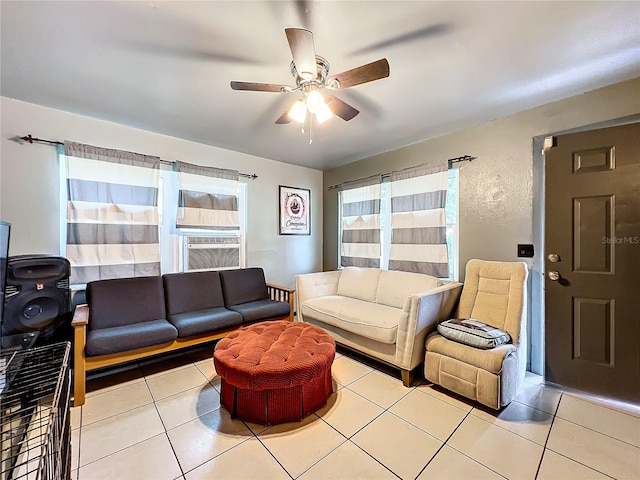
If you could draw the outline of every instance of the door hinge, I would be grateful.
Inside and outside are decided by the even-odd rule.
[[[551,148],[556,146],[556,138],[553,136],[548,136],[544,138],[544,140],[542,154],[547,150]]]

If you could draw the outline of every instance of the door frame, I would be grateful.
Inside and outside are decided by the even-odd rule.
[[[545,158],[543,152],[545,138],[549,136],[563,135],[604,128],[619,126],[632,123],[640,122],[640,113],[566,130],[553,132],[533,137],[532,142],[533,175],[532,236],[535,253],[530,273],[531,283],[531,300],[529,306],[528,336],[529,340],[529,368],[531,372],[544,376],[545,354],[545,292],[544,288],[545,278],[544,266],[546,253],[544,241],[545,235],[545,187],[544,183],[545,173]]]

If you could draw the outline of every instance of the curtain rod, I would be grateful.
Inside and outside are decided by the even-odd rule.
[[[40,143],[59,146],[63,146],[65,144],[62,142],[49,140],[36,138],[29,134],[21,137],[15,137],[11,140],[14,140],[20,142],[18,143],[27,142],[31,144],[36,143]],[[247,174],[238,172],[238,175],[245,178],[255,179],[258,178],[258,174]],[[170,165],[174,165],[176,163],[174,161],[162,160],[161,158],[160,162],[164,164]]]
[[[466,161],[471,161],[477,158],[477,157],[469,155],[464,155],[464,156],[452,158],[447,160],[448,164],[448,169],[451,169],[454,163]],[[328,186],[328,190],[331,190],[342,187],[342,183],[336,184]],[[382,178],[388,177],[392,174],[386,173],[381,175]]]

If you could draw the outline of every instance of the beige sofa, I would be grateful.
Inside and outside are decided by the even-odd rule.
[[[404,385],[409,386],[412,380],[412,371],[423,362],[425,354],[424,347],[427,334],[434,330],[439,321],[449,318],[457,303],[463,286],[459,283],[443,282],[432,276],[406,272],[390,271],[371,268],[348,267],[338,271],[313,273],[296,276],[297,306],[297,320],[315,324],[327,330],[338,343],[400,369]]]

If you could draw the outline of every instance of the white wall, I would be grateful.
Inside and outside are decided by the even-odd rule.
[[[30,144],[21,145],[8,139],[31,134],[35,137],[59,141],[68,140],[99,146],[159,156],[164,160],[179,160],[195,164],[236,169],[243,173],[258,174],[258,179],[248,181],[248,205],[247,266],[263,266],[268,281],[293,288],[295,274],[321,270],[323,228],[322,183],[323,173],[319,170],[294,166],[263,158],[171,137],[2,97],[1,101],[0,176],[0,219],[12,223],[10,255],[43,253],[58,255],[60,231],[59,208],[59,179],[56,149],[48,145]],[[294,186],[311,189],[311,236],[279,236],[278,231],[278,185]]]

